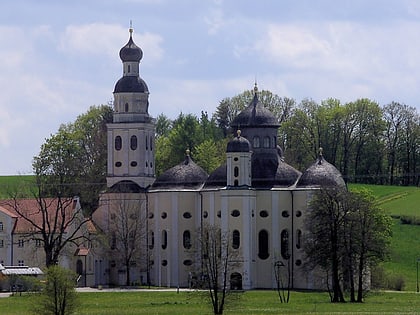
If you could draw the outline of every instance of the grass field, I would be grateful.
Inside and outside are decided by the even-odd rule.
[[[276,291],[248,291],[244,293],[234,293],[238,295],[233,304],[228,305],[224,314],[251,314],[255,315],[264,314],[384,314],[420,314],[420,295],[415,293],[378,292],[369,294],[365,303],[344,303],[334,304],[330,303],[328,294],[324,293],[292,292],[290,302],[286,304],[280,304]],[[212,314],[210,306],[202,293],[192,292],[141,292],[115,292],[79,293],[80,307],[76,314],[85,315],[134,315],[140,314],[203,315]],[[0,299],[0,314],[5,315],[29,314],[37,295],[24,295]]]

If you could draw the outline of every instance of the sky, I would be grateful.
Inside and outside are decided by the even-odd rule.
[[[307,98],[320,102],[328,98],[335,98],[344,103],[366,97],[382,105],[395,101],[420,109],[420,1],[412,0],[179,0],[78,0],[67,1],[46,0],[3,0],[0,4],[0,175],[31,174],[32,161],[47,138],[56,133],[60,125],[73,122],[93,105],[110,104],[115,83],[122,75],[122,65],[118,52],[128,41],[130,20],[134,29],[133,40],[143,51],[139,74],[149,86],[149,114],[155,117],[162,113],[173,120],[181,113],[199,115],[203,110],[211,116],[223,98],[232,97],[252,88],[256,80],[260,90],[268,90],[282,97],[292,98],[299,102]]]

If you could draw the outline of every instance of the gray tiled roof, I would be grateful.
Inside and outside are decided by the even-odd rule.
[[[297,186],[300,187],[320,186],[325,187],[338,187],[345,188],[346,186],[345,182],[342,177],[341,173],[336,169],[336,167],[325,160],[321,154],[316,161],[304,172],[298,182]]]
[[[153,184],[151,189],[170,188],[174,188],[197,189],[201,187],[204,183],[208,177],[207,173],[191,159],[188,154],[183,162],[169,169],[159,176]]]

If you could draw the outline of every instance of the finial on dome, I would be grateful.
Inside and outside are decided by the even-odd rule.
[[[239,138],[241,135],[241,131],[239,128],[237,131],[237,137]]]
[[[257,81],[255,80],[254,88],[254,92],[257,93],[258,91]]]
[[[319,165],[322,164],[323,156],[323,148],[321,147],[319,147],[319,151],[318,162]]]
[[[130,26],[129,30],[130,36],[131,37],[133,32],[132,21],[131,19],[130,21]]]
[[[190,150],[188,149],[186,149],[186,155],[189,156],[190,156]]]

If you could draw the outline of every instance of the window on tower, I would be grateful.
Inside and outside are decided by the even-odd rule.
[[[116,136],[115,139],[115,150],[119,151],[120,150],[122,149],[122,140],[121,136]]]
[[[239,169],[236,165],[234,168],[234,177],[238,177],[239,173]]]
[[[132,137],[131,135],[130,142],[130,146],[131,150],[136,150],[137,148],[138,140],[137,142],[137,138],[134,134]]]
[[[129,110],[129,104],[127,103],[125,103],[125,107],[124,108],[125,112],[128,112]]]
[[[253,147],[255,148],[259,148],[260,146],[260,138],[257,136],[256,135],[253,139]]]
[[[265,136],[263,142],[264,148],[269,148],[270,146],[270,138],[267,136]]]

